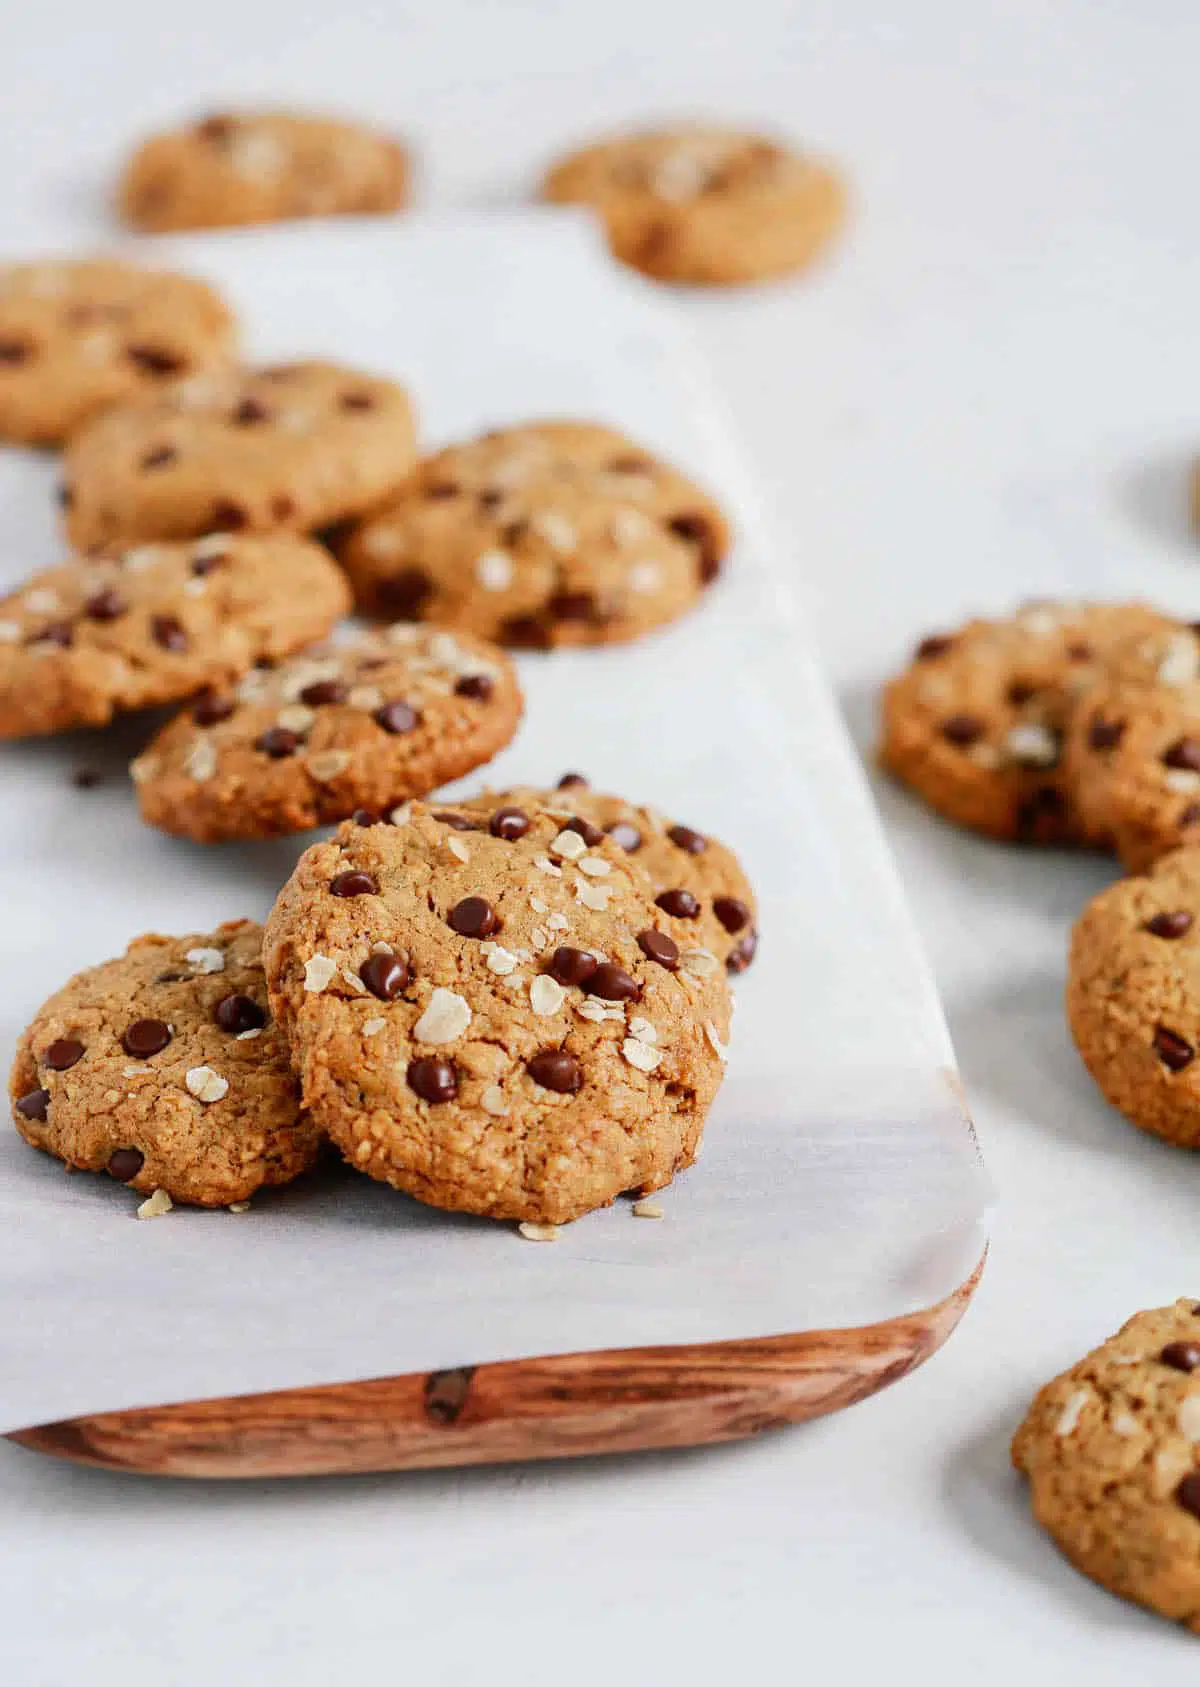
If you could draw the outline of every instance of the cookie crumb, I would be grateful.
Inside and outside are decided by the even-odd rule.
[[[662,1219],[666,1216],[663,1207],[657,1202],[647,1199],[641,1199],[634,1202],[632,1208],[632,1213],[634,1217],[649,1219]]]
[[[227,1210],[231,1213],[240,1214],[251,1210],[251,1202],[248,1200],[241,1200],[229,1204]]]
[[[136,1216],[139,1220],[155,1218],[173,1210],[174,1204],[169,1194],[163,1188],[157,1188],[147,1199],[140,1204],[136,1210]]]
[[[542,1224],[529,1221],[522,1221],[518,1226],[519,1233],[523,1239],[535,1242],[553,1242],[558,1240],[560,1236],[560,1227],[553,1224]]]

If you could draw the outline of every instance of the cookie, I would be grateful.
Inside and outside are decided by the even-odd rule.
[[[727,284],[759,281],[804,268],[827,246],[845,218],[846,196],[841,178],[827,163],[760,136],[714,126],[691,125],[617,136],[569,155],[552,167],[542,187],[545,199],[590,205],[602,219],[611,249],[618,259],[657,279],[693,283]]]
[[[500,1218],[553,1224],[572,1220],[628,1191],[657,1190],[694,1159],[706,1115],[722,1076],[731,1005],[724,970],[714,953],[695,943],[692,924],[656,907],[650,880],[609,837],[592,845],[549,813],[501,810],[489,820],[464,806],[432,809],[416,802],[403,825],[343,826],[334,839],[310,847],[282,891],[268,922],[263,950],[273,1007],[289,1037],[307,1105],[353,1166],[434,1206]]]
[[[741,974],[753,961],[758,947],[757,906],[753,889],[734,852],[717,839],[666,817],[654,809],[588,788],[580,775],[567,775],[567,783],[555,789],[524,787],[484,793],[463,806],[488,815],[508,807],[546,811],[577,831],[592,845],[604,834],[632,856],[650,879],[660,908],[667,907],[675,918],[693,921],[694,940],[717,954],[730,974]]]
[[[64,459],[63,499],[67,533],[80,548],[150,539],[187,538],[211,531],[314,531],[365,511],[387,496],[408,473],[414,458],[414,421],[408,397],[397,383],[325,362],[302,362],[254,370],[232,370],[196,377],[104,415],[74,437]]]
[[[1034,1515],[1074,1567],[1110,1591],[1200,1632],[1200,1331],[1200,1309],[1194,1299],[1180,1299],[1173,1306],[1137,1313],[1112,1337],[1039,1392],[1012,1443],[1013,1464],[1029,1478]]]
[[[321,1133],[300,1106],[284,1040],[270,1016],[261,958],[261,927],[244,919],[222,925],[212,934],[169,937],[149,933],[134,940],[123,956],[79,973],[44,1004],[20,1040],[10,1080],[14,1125],[27,1142],[79,1169],[103,1172],[143,1193],[161,1189],[174,1200],[210,1207],[248,1199],[259,1187],[288,1183],[314,1163]]]
[[[263,223],[293,218],[393,211],[408,198],[410,169],[407,153],[393,138],[362,125],[309,115],[278,112],[228,112],[210,116],[186,128],[154,135],[139,146],[124,169],[118,191],[119,214],[133,227],[150,232]]]
[[[1200,847],[1190,847],[1163,858],[1147,876],[1126,879],[1101,892],[1084,909],[1073,930],[1069,955],[1066,1005],[1070,1030],[1084,1063],[1108,1100],[1141,1128],[1183,1146],[1200,1147],[1200,941]]]
[[[222,364],[232,355],[236,335],[232,314],[213,287],[191,277],[104,260],[52,260],[0,266],[0,440],[40,446],[57,446],[103,409],[161,389],[164,384]]]
[[[207,687],[225,684],[260,660],[273,661],[326,634],[349,605],[349,592],[337,568],[320,546],[295,537],[237,538],[218,534],[187,544],[164,544],[78,557],[40,573],[0,601],[0,739],[106,724],[118,712],[181,700]]]
[[[484,764],[513,737],[523,703],[513,665],[501,651],[469,636],[403,624],[338,645],[311,648],[273,668],[252,668],[229,691],[204,693],[157,736],[132,767],[143,819],[163,830],[204,842],[283,835],[348,818],[365,809],[385,816],[411,797],[420,796]]]
[[[504,429],[427,457],[398,495],[349,532],[336,547],[364,612],[385,617],[426,619],[522,648],[592,645],[630,640],[686,612],[717,576],[729,544],[729,530],[717,505],[693,483],[614,430],[583,423],[545,422]]]
[[[1076,810],[1063,765],[1064,741],[1080,698],[1098,683],[1128,647],[1172,623],[1143,605],[1036,603],[1003,620],[973,620],[954,633],[934,634],[922,640],[909,667],[889,684],[883,694],[880,763],[947,819],[998,839],[1055,844],[1094,842]]]

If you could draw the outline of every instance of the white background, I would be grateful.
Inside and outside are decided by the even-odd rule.
[[[1182,525],[1178,470],[1200,431],[1194,172],[1200,117],[1194,90],[1200,19],[1182,0],[871,4],[531,4],[320,7],[314,3],[19,7],[8,0],[0,61],[0,241],[23,250],[99,228],[95,199],[128,137],[145,123],[244,94],[318,98],[396,120],[424,144],[427,198],[446,205],[513,195],[559,142],[620,117],[684,110],[777,122],[844,160],[856,183],[856,225],[837,262],[807,285],[685,301],[785,522],[828,658],[856,730],[869,734],[870,692],[919,631],[1035,591],[1143,592],[1200,613],[1200,573]],[[853,1412],[751,1446],[562,1468],[240,1488],[174,1488],[71,1469],[0,1450],[0,1656],[13,1683],[315,1683],[408,1678],[437,1682],[718,1681],[764,1675],[975,1682],[1194,1678],[1195,1641],[1110,1599],[1068,1570],[1033,1529],[1005,1456],[1009,1433],[1035,1386],[1137,1308],[1199,1290],[1196,1161],[1137,1136],[1095,1099],[1067,1043],[1059,1008],[1064,932],[1102,865],[1021,857],[948,832],[894,792],[880,797],[943,988],[981,1135],[1003,1204],[990,1266],[965,1326],[928,1370]],[[137,1342],[138,1307],[111,1308],[113,1342]]]

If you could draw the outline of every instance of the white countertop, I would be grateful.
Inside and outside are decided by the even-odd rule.
[[[425,197],[448,206],[511,194],[557,144],[619,117],[713,111],[787,126],[843,159],[856,181],[856,225],[837,262],[806,285],[684,301],[790,535],[829,662],[856,730],[868,736],[872,688],[922,630],[1036,592],[1144,593],[1200,613],[1200,569],[1178,514],[1177,475],[1197,434],[1199,260],[1188,173],[1200,141],[1194,85],[1200,22],[1172,0],[1103,9],[1083,0],[891,4],[612,0],[602,9],[531,3],[329,7],[216,0],[192,12],[123,0],[100,10],[76,1],[9,20],[0,61],[0,247],[31,251],[99,231],[96,196],[130,135],[177,113],[265,93],[361,109],[408,127],[426,151]],[[1099,1103],[1069,1047],[1059,1005],[1066,926],[1105,866],[1014,854],[944,829],[899,794],[880,791],[885,813],[939,977],[1001,1209],[985,1281],[961,1330],[924,1372],[849,1413],[748,1445],[563,1467],[243,1487],[174,1486],[69,1468],[0,1447],[0,1658],[14,1687],[131,1683],[497,1682],[718,1681],[786,1670],[809,1678],[1123,1682],[1134,1669],[1165,1683],[1195,1676],[1195,1641],[1101,1593],[1066,1567],[1032,1526],[1006,1454],[1009,1434],[1034,1388],[1139,1307],[1200,1291],[1195,1218],[1200,1162],[1137,1135]],[[137,1306],[111,1309],[113,1340],[137,1341]]]

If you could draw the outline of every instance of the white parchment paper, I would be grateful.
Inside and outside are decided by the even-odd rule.
[[[661,292],[611,266],[587,225],[571,213],[530,211],[442,223],[414,217],[393,227],[339,225],[155,243],[152,251],[220,281],[243,312],[252,356],[331,355],[397,374],[412,384],[428,442],[539,415],[595,417],[622,427],[708,482],[734,512],[740,537],[733,564],[697,614],[635,647],[521,658],[529,714],[517,742],[487,772],[488,781],[552,781],[568,767],[726,837],[741,853],[761,894],[763,939],[758,962],[739,982],[731,1066],[697,1166],[661,1196],[664,1221],[635,1220],[627,1202],[575,1224],[550,1246],[521,1241],[513,1228],[439,1214],[342,1169],[259,1199],[245,1215],[177,1210],[155,1222],[134,1222],[135,1196],[106,1179],[71,1175],[9,1134],[0,1139],[0,1430],[87,1411],[581,1349],[736,1338],[873,1321],[929,1304],[955,1288],[981,1255],[990,1189],[958,1099],[945,1025],[868,797],[792,596],[822,557],[773,543],[721,414]],[[68,973],[118,952],[135,932],[196,930],[240,914],[262,917],[306,840],[206,849],[163,837],[138,823],[123,767],[149,731],[145,720],[0,753],[4,1046]],[[13,580],[55,557],[51,462],[25,452],[0,454],[0,565]],[[80,765],[105,772],[99,789],[77,791],[70,775]]]

